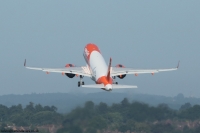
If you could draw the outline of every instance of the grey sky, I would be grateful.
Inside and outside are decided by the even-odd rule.
[[[95,89],[85,89],[77,87],[78,78],[70,79],[60,74],[52,73],[48,75],[40,71],[33,71],[24,69],[23,64],[24,59],[27,58],[27,65],[31,66],[46,67],[63,67],[68,63],[72,63],[76,65],[86,65],[82,55],[84,46],[90,42],[97,44],[108,63],[109,57],[113,57],[113,65],[121,63],[128,67],[143,68],[166,68],[175,67],[180,59],[180,68],[179,71],[158,73],[153,76],[149,74],[143,75],[142,74],[137,77],[130,75],[123,80],[118,79],[119,83],[124,84],[137,85],[139,88],[134,92],[161,95],[174,96],[181,92],[186,96],[191,96],[200,97],[200,70],[200,52],[200,0],[192,1],[173,0],[163,1],[148,1],[140,0],[136,1],[128,0],[124,2],[119,0],[105,1],[95,1],[91,0],[77,1],[53,1],[45,0],[41,1],[37,0],[31,1],[24,0],[16,1],[6,1],[1,0],[0,3],[0,89],[0,95],[9,94],[43,93],[60,92],[93,92]],[[84,78],[85,83],[90,84],[94,84],[89,78]]]

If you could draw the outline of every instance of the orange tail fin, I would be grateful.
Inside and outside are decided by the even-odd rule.
[[[108,69],[107,78],[108,82],[110,79],[110,72],[111,66],[112,58],[110,58]]]

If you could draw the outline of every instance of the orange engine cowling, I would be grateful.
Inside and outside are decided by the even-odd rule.
[[[65,73],[66,76],[70,78],[72,78],[76,75],[75,74],[69,73]],[[75,67],[75,65],[71,64],[66,64],[65,68],[66,66],[67,68],[70,67]]]
[[[117,65],[116,66],[116,67],[120,68],[124,68],[126,67],[120,64],[119,64]],[[116,76],[119,78],[122,79],[127,75],[125,74],[123,75]]]

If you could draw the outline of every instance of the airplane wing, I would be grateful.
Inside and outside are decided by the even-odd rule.
[[[152,74],[160,72],[169,71],[177,70],[179,67],[179,61],[177,67],[173,68],[165,69],[140,69],[128,68],[116,67],[112,67],[111,70],[111,76],[116,76],[126,74],[141,74],[150,73]]]
[[[137,88],[137,86],[129,85],[124,85],[112,84],[112,88],[115,89],[129,88]],[[94,84],[90,85],[82,85],[82,87],[91,88],[105,88],[103,84]]]
[[[45,68],[31,67],[27,67],[26,64],[26,59],[24,63],[25,68],[35,70],[39,70],[50,73],[50,72],[61,73],[68,73],[81,75],[89,77],[91,77],[91,73],[88,68],[87,66],[77,67],[73,67],[57,68]]]

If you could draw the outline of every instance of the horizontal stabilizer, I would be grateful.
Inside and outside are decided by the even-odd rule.
[[[89,85],[82,85],[82,87],[91,88],[105,88],[103,84],[93,84]]]
[[[117,89],[126,88],[137,88],[137,86],[129,85],[120,85],[114,84],[112,85],[113,89]]]
[[[124,85],[112,84],[112,88],[115,89],[129,88],[137,88],[137,86],[128,85]],[[90,85],[82,85],[82,87],[91,88],[105,88],[103,84],[94,84]]]

